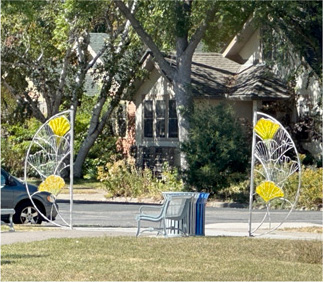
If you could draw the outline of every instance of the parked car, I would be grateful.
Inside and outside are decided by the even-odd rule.
[[[54,198],[52,194],[47,192],[40,192],[36,194],[32,197],[33,201],[37,207],[37,209],[33,206],[26,189],[25,183],[10,174],[1,168],[1,208],[11,208],[15,209],[15,213],[13,217],[13,223],[24,224],[30,223],[35,224],[41,224],[42,221],[49,219],[54,220],[57,215],[57,211],[58,207],[54,202]],[[31,195],[39,189],[35,186],[28,183],[28,187]],[[9,216],[1,215],[1,220],[8,222],[9,220]],[[37,210],[38,209],[46,218],[43,217]],[[56,205],[56,208],[53,206]]]

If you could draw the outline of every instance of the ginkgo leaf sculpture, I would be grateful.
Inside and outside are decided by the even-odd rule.
[[[54,175],[49,175],[39,186],[39,191],[46,191],[51,193],[56,196],[58,195],[61,190],[65,185],[65,181],[60,176]]]
[[[262,183],[256,188],[256,193],[260,195],[260,196],[265,202],[269,202],[271,200],[275,198],[282,197],[284,197],[284,194],[282,190],[277,186],[276,186],[274,182],[270,181],[266,181]]]
[[[26,154],[24,172],[24,180],[27,184],[27,176],[32,175],[40,180],[40,184],[37,191],[29,191],[29,186],[26,184],[26,189],[29,195],[30,200],[37,212],[53,224],[57,226],[68,226],[72,228],[73,222],[72,218],[73,198],[73,144],[74,136],[73,131],[74,111],[72,107],[70,110],[66,110],[51,117],[39,127],[30,143]],[[65,215],[61,213],[56,202],[59,200],[60,192],[65,185],[65,181],[61,176],[70,174],[68,189],[70,193],[70,217],[68,221]],[[42,192],[48,192],[49,201],[52,203],[50,214],[44,215],[36,203],[37,194]]]
[[[70,124],[68,120],[65,116],[61,116],[59,117],[58,117],[49,121],[48,124],[51,129],[56,137],[56,145],[59,149],[61,146],[61,144],[63,136],[70,130]]]
[[[273,138],[277,132],[280,127],[280,125],[268,119],[261,118],[257,123],[255,126],[255,130],[258,135],[264,140],[266,140],[273,139]]]
[[[63,116],[50,120],[48,124],[52,130],[55,135],[62,137],[70,130],[70,124],[67,118]]]
[[[299,156],[295,145],[291,137],[285,128],[275,118],[263,113],[255,112],[253,122],[252,154],[251,165],[250,200],[250,206],[249,233],[250,237],[266,223],[268,218],[269,226],[267,233],[276,229],[284,222],[291,212],[296,204],[299,195],[299,191],[301,183],[301,173]],[[252,219],[253,207],[252,203],[255,199],[260,208],[266,207],[264,218],[259,223],[257,227],[252,230]],[[276,217],[276,223],[275,227],[271,227],[272,218],[270,214],[273,203],[278,207],[286,208],[286,212],[281,213],[283,217],[279,219]],[[290,187],[285,193],[286,184],[291,176],[297,174],[299,180],[296,187]],[[295,193],[291,192],[295,189]]]

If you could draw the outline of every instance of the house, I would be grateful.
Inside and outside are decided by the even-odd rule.
[[[299,70],[296,77],[294,90],[297,98],[290,117],[291,127],[292,127],[300,120],[306,119],[309,117],[318,116],[321,122],[324,113],[321,105],[322,97],[322,86],[319,79],[310,66],[304,58],[300,58],[298,54],[291,53],[290,58],[291,64],[295,66],[299,66]],[[252,17],[243,27],[240,33],[235,36],[222,52],[223,56],[246,66],[265,61],[261,36],[262,30],[254,26]],[[322,142],[313,138],[310,133],[301,128],[297,138],[299,139],[303,149],[310,152],[317,160],[322,159]],[[287,70],[285,67],[274,65],[272,68],[272,72],[274,72],[278,78],[285,80],[287,76]],[[286,40],[287,44],[291,44],[287,38]],[[322,126],[320,121],[320,128]]]
[[[263,104],[271,101],[286,100],[290,98],[290,93],[285,83],[275,76],[267,66],[261,63],[253,64],[241,64],[225,57],[219,53],[194,53],[192,63],[192,88],[195,104],[200,106],[209,105],[216,105],[225,101],[232,105],[237,117],[251,124],[253,116],[253,111],[261,108]],[[179,147],[175,97],[171,85],[159,72],[151,53],[147,52],[143,59],[143,66],[149,73],[148,78],[136,85],[136,91],[133,98],[136,107],[135,140],[137,164],[141,167],[149,167],[159,172],[162,165],[166,161],[172,166],[180,165]],[[167,56],[167,61],[172,65],[175,61],[172,56]]]
[[[274,68],[270,69],[265,63],[260,29],[255,28],[251,21],[247,21],[242,30],[224,49],[222,53],[194,53],[192,63],[192,88],[195,105],[216,105],[222,101],[231,104],[238,118],[252,125],[253,111],[260,110],[274,102],[287,101],[292,98],[292,92],[285,81],[285,74]],[[180,157],[175,98],[171,84],[167,80],[159,71],[152,55],[149,51],[143,57],[143,66],[149,73],[146,79],[135,83],[135,93],[132,99],[136,106],[135,121],[135,142],[133,148],[136,153],[136,159],[138,167],[148,167],[159,172],[163,163],[167,162],[174,167],[180,164]],[[289,119],[294,122],[301,116],[307,114],[309,102],[315,105],[321,95],[321,86],[317,79],[311,78],[306,84],[303,72],[297,79],[296,83],[298,87],[295,91],[299,98],[295,107]],[[321,156],[322,144],[309,140],[305,140],[303,147],[314,155]],[[270,113],[279,119],[284,118],[288,115],[285,107],[279,111]],[[170,64],[175,64],[175,60],[172,55],[165,57]],[[321,115],[323,109],[317,108]]]

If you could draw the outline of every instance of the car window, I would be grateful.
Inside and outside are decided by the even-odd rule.
[[[4,187],[6,183],[6,179],[5,179],[4,175],[1,174],[1,188],[3,188]]]

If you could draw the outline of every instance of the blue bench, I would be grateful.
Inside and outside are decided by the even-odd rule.
[[[167,230],[177,231],[178,234],[188,235],[188,221],[189,217],[188,216],[189,208],[192,196],[176,196],[166,195],[163,205],[159,206],[140,206],[140,214],[136,216],[136,220],[138,224],[138,227],[136,235],[137,236],[144,231],[158,231],[158,234],[161,234],[165,236],[169,236]],[[140,231],[141,227],[141,221],[146,221],[159,223],[159,227],[155,228],[153,227]],[[157,209],[157,213],[148,213],[143,209]],[[167,226],[167,221],[178,222],[184,222],[180,225],[168,224]]]

